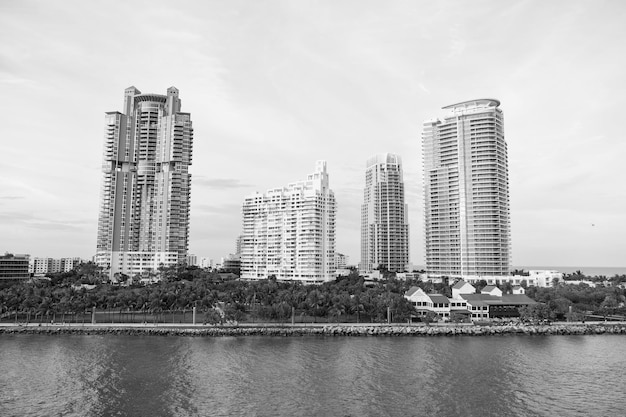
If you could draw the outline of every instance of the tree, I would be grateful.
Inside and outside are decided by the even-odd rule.
[[[450,316],[450,321],[456,323],[470,322],[469,317],[468,315],[467,315],[455,312],[452,312]]]
[[[604,317],[605,321],[607,318],[607,316],[614,314],[616,309],[617,309],[619,304],[615,296],[611,295],[607,295],[604,299],[600,305],[600,312]]]
[[[524,322],[538,323],[544,321],[550,321],[554,320],[555,316],[554,312],[546,304],[540,303],[536,303],[519,308],[520,319]]]
[[[422,315],[421,321],[427,324],[429,324],[433,322],[437,322],[440,320],[440,316],[436,313],[432,311],[427,311],[423,317]]]

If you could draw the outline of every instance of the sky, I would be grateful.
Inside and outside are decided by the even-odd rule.
[[[425,264],[421,137],[423,121],[443,116],[442,107],[470,99],[493,98],[500,100],[509,155],[513,265],[626,266],[626,142],[621,122],[626,104],[626,2],[618,0],[492,1],[384,1],[350,0],[300,1],[58,1],[0,0],[0,250],[40,257],[91,257],[95,254],[105,111],[122,111],[124,89],[133,85],[144,93],[165,94],[170,85],[179,88],[183,111],[191,113],[194,129],[190,234],[190,253],[217,260],[235,251],[235,240],[241,232],[241,207],[245,196],[305,179],[319,159],[327,160],[330,182],[338,203],[336,249],[356,265],[360,256],[360,216],[367,158],[381,152],[397,153],[402,158],[410,227],[410,261],[417,265]]]

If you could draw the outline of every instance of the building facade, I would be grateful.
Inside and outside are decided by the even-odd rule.
[[[511,254],[509,192],[507,146],[504,138],[503,117],[499,100],[479,99],[444,107],[446,113],[443,118],[425,122],[422,135],[423,149],[425,207],[425,230],[427,274],[435,276],[461,277],[472,276],[504,276],[510,274]]]
[[[188,248],[191,174],[187,171],[192,161],[193,130],[190,114],[181,112],[181,103],[178,90],[174,87],[169,88],[166,95],[143,94],[134,87],[129,87],[125,92],[123,112],[107,112],[105,116],[104,147],[102,169],[103,175],[98,226],[96,263],[112,275],[118,272],[133,276],[144,272],[155,271],[162,264],[166,266],[185,262]]]
[[[361,262],[359,267],[360,271],[367,273],[382,266],[392,272],[404,272],[409,264],[409,229],[407,217],[408,210],[405,201],[403,174],[401,158],[396,155],[387,153],[373,156],[366,162],[366,173],[364,193],[364,201],[361,207]]]
[[[333,191],[329,188],[329,179],[325,161],[317,161],[314,173],[307,176],[307,180],[291,183],[286,187],[271,189],[263,194],[257,193],[246,198],[243,205],[243,234],[241,248],[241,279],[266,279],[273,276],[280,280],[294,280],[314,283],[334,280],[335,267],[335,236],[336,204]]]
[[[70,258],[62,258],[58,259],[52,258],[44,258],[36,257],[30,259],[29,266],[29,273],[40,276],[49,273],[70,272],[80,264],[85,262],[84,260],[78,257]]]
[[[7,252],[3,255],[0,255],[0,280],[18,280],[30,278],[29,267],[29,260],[30,256],[26,254],[12,254]]]

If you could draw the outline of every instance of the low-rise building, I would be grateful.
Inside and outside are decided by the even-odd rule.
[[[452,297],[456,299],[460,298],[460,294],[473,294],[476,292],[476,288],[472,285],[470,283],[466,282],[463,280],[458,280],[452,288]]]
[[[557,284],[563,281],[563,273],[555,270],[529,270],[528,285],[530,285],[545,288],[549,287],[553,287],[555,283]]]
[[[423,275],[417,272],[399,272],[397,273],[396,274],[396,279],[403,280],[411,279],[414,280],[421,280],[421,276]]]
[[[5,280],[26,279],[30,278],[29,267],[29,260],[30,256],[27,254],[11,254],[7,252],[3,255],[0,255],[0,280]]]
[[[519,294],[525,294],[526,290],[521,286],[513,286],[512,289],[512,294],[518,295]]]
[[[536,304],[536,302],[525,295],[515,295],[509,294],[498,296],[487,294],[466,294],[461,296],[467,301],[468,308],[472,314],[472,318],[502,318],[519,317],[519,308],[529,305]]]
[[[453,297],[449,298],[441,294],[428,294],[418,287],[413,287],[405,294],[405,298],[416,308],[418,317],[423,317],[430,313],[435,313],[445,321],[450,320],[454,314],[466,315],[474,319],[482,319],[519,317],[519,308],[537,303],[523,294],[511,294],[503,295],[498,288],[488,289],[489,293],[474,294],[469,292],[474,287],[464,282],[458,282],[453,288]]]
[[[487,285],[481,290],[481,294],[485,294],[492,295],[498,297],[502,297],[503,293],[502,292],[499,288],[493,285]]]

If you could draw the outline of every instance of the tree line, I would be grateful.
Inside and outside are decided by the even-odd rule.
[[[194,307],[203,321],[212,323],[220,321],[288,321],[295,317],[298,321],[331,321],[380,322],[386,321],[389,312],[393,321],[406,321],[415,312],[413,307],[403,296],[407,286],[396,280],[367,284],[356,272],[347,277],[318,285],[306,285],[299,282],[282,282],[272,279],[253,281],[225,280],[216,272],[193,267],[164,268],[161,272],[160,281],[150,285],[116,285],[104,281],[94,264],[85,264],[70,272],[49,275],[50,280],[41,280],[17,283],[0,290],[0,312],[5,321],[17,316],[36,321],[61,320],[93,309],[118,315],[137,321],[149,316],[153,320],[164,321],[175,313],[184,320],[189,320],[188,314]]]
[[[187,322],[194,306],[200,321],[213,323],[226,321],[247,322],[263,321],[382,322],[387,320],[389,312],[394,322],[405,322],[415,314],[415,309],[403,296],[411,286],[418,286],[428,293],[438,293],[451,297],[451,285],[410,280],[397,280],[389,273],[381,281],[367,282],[354,271],[348,276],[319,285],[306,285],[299,282],[281,282],[274,279],[246,281],[224,279],[218,272],[196,267],[177,266],[159,269],[155,274],[159,281],[150,285],[139,285],[138,281],[120,275],[117,284],[108,282],[95,264],[88,262],[69,272],[49,274],[47,280],[36,280],[5,285],[0,290],[0,317],[5,321],[12,320],[41,321],[74,319],[96,309],[105,320],[151,321],[166,321],[168,316],[173,321]],[[526,287],[526,295],[542,304],[522,311],[522,316],[554,320],[579,320],[587,314],[607,316],[626,314],[626,292],[619,284],[623,282],[618,275],[611,287],[561,284],[551,288]],[[511,286],[507,284],[500,286],[504,293],[511,293]],[[476,284],[478,292],[486,282]]]

